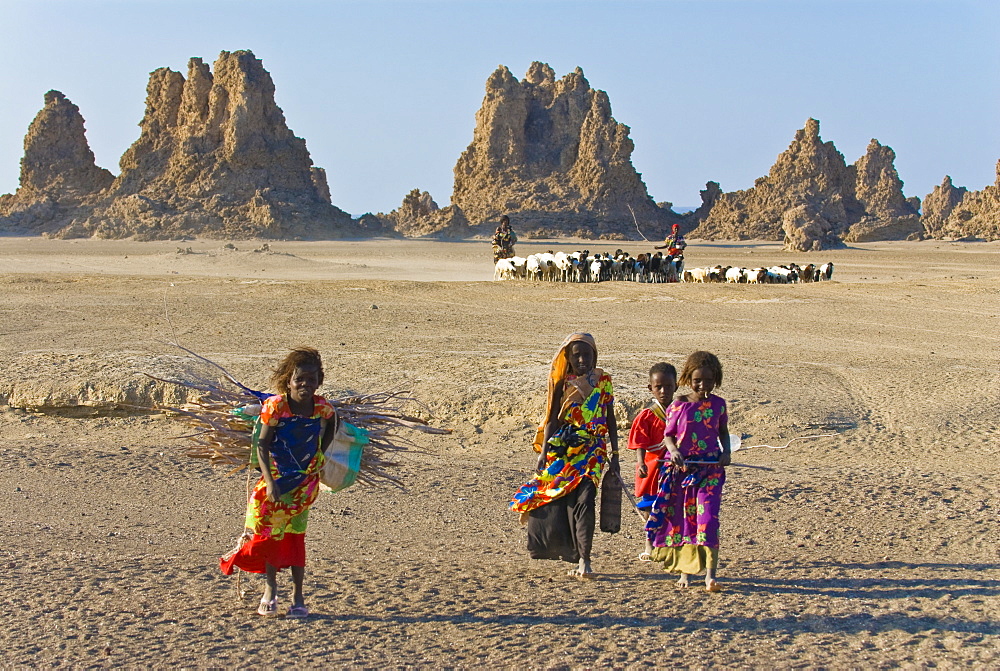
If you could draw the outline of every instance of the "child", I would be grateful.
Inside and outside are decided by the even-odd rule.
[[[665,410],[670,404],[677,389],[677,372],[673,365],[662,362],[653,365],[649,371],[649,379],[648,388],[652,395],[652,403],[640,412],[633,421],[628,439],[628,449],[637,450],[637,459],[635,495],[638,500],[637,506],[644,517],[648,520],[650,509],[655,499],[659,486],[660,463],[664,453],[663,438],[665,426]],[[647,537],[645,544],[645,549],[639,556],[639,561],[651,561],[652,545]]]
[[[663,442],[670,456],[663,466],[660,484],[646,527],[648,537],[654,547],[653,560],[663,560],[666,571],[682,574],[677,585],[687,588],[690,575],[706,572],[705,585],[708,592],[721,591],[717,580],[719,511],[726,466],[731,462],[726,402],[711,393],[723,381],[722,365],[714,354],[699,350],[687,358],[678,382],[691,387],[692,393],[680,396],[667,408]]]
[[[549,378],[546,417],[535,447],[539,452],[536,475],[515,493],[509,508],[521,515],[527,526],[529,556],[534,559],[560,559],[578,565],[570,574],[579,579],[592,578],[591,551],[595,527],[596,487],[607,464],[611,463],[618,447],[617,427],[613,409],[613,391],[611,377],[596,366],[597,356],[596,342],[589,333],[573,333],[565,340],[553,360]]]
[[[325,450],[336,433],[337,418],[333,406],[324,398],[315,394],[324,378],[321,356],[315,349],[302,347],[289,352],[270,378],[272,385],[280,394],[267,398],[261,410],[258,455],[262,475],[248,501],[245,533],[240,547],[219,561],[223,574],[230,575],[235,567],[250,572],[266,574],[266,584],[257,612],[263,616],[277,616],[276,574],[283,568],[290,567],[293,581],[293,598],[287,616],[293,618],[306,618],[309,612],[304,603],[303,588],[305,557],[304,537],[310,507],[317,497]]]

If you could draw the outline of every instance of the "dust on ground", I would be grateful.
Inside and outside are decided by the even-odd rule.
[[[9,666],[406,666],[575,668],[601,666],[900,667],[993,667],[1000,661],[1000,558],[996,541],[1000,484],[1000,374],[1000,243],[872,243],[814,255],[785,253],[771,243],[690,244],[688,266],[835,262],[833,282],[775,285],[492,282],[489,243],[385,240],[315,243],[189,241],[176,243],[0,238],[0,500],[6,541],[0,551],[9,614],[0,638]],[[797,436],[833,433],[833,437],[794,442],[788,449],[739,452],[734,461],[772,469],[730,468],[722,509],[722,594],[680,589],[655,565],[635,561],[642,546],[639,518],[626,516],[620,535],[597,534],[594,582],[571,581],[560,563],[527,560],[523,532],[504,505],[535,461],[529,443],[543,404],[548,361],[567,332],[593,332],[625,420],[645,402],[646,370],[659,359],[679,365],[693,349],[714,350],[723,361],[731,429],[748,445],[780,445]],[[320,499],[312,511],[308,539],[307,600],[314,613],[307,621],[261,620],[216,565],[241,530],[246,480],[186,457],[175,421],[128,407],[159,392],[137,374],[172,362],[176,339],[259,387],[287,347],[310,343],[325,354],[328,393],[411,388],[435,423],[455,429],[450,437],[424,437],[402,467],[406,490],[352,488]],[[649,251],[636,243],[528,241],[517,252],[576,249]]]

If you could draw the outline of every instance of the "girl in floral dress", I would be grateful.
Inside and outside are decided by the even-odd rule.
[[[304,537],[310,507],[318,495],[325,450],[335,435],[337,422],[335,409],[326,399],[315,394],[324,379],[321,357],[314,348],[298,348],[285,357],[272,376],[272,386],[281,393],[267,398],[262,407],[257,451],[262,475],[249,498],[246,516],[246,530],[241,545],[219,561],[223,574],[230,575],[234,568],[266,575],[266,583],[257,613],[263,616],[277,616],[277,571],[290,567],[293,583],[292,604],[287,613],[287,617],[302,618],[310,614],[304,603],[303,588],[305,557]]]
[[[652,507],[645,531],[654,548],[652,560],[662,560],[667,571],[681,574],[678,585],[687,588],[690,576],[705,571],[706,591],[716,592],[721,589],[716,578],[719,542],[719,513],[726,466],[731,462],[726,402],[711,392],[722,383],[722,365],[713,353],[698,351],[689,356],[678,379],[679,384],[691,386],[692,392],[676,398],[666,411],[663,443],[670,455],[662,466],[659,491]]]
[[[539,452],[536,475],[516,492],[510,504],[511,511],[520,513],[527,526],[529,555],[534,559],[559,559],[578,564],[571,574],[578,578],[592,578],[591,551],[594,532],[597,487],[607,466],[617,469],[618,434],[613,408],[614,398],[611,377],[596,366],[597,350],[594,338],[587,333],[573,333],[565,340],[553,360],[549,379],[546,418],[536,438],[535,450]]]

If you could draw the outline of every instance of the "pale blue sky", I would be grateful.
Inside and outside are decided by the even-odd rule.
[[[290,129],[307,141],[314,163],[327,169],[334,203],[353,214],[394,209],[411,188],[427,189],[442,207],[450,200],[455,160],[469,144],[488,75],[501,63],[521,78],[533,60],[548,62],[560,77],[580,65],[593,87],[608,91],[615,119],[630,126],[636,148],[632,160],[655,200],[696,206],[705,181],[717,180],[725,191],[747,188],[770,167],[808,117],[819,118],[823,139],[832,140],[850,163],[862,155],[871,137],[894,148],[906,195],[924,196],[947,174],[973,190],[993,183],[1000,147],[1000,3],[994,0],[740,1],[481,1],[475,0],[328,2],[0,0],[0,61],[4,66],[0,104],[0,194],[16,190],[24,134],[49,89],[59,89],[80,107],[98,163],[117,174],[119,156],[137,138],[149,72],[163,66],[185,73],[191,55],[213,62],[220,50],[251,49],[270,71]]]

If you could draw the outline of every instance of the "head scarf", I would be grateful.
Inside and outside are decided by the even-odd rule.
[[[553,402],[556,390],[562,386],[571,369],[568,357],[568,349],[574,342],[583,342],[587,344],[593,349],[595,357],[595,370],[598,350],[595,339],[591,334],[579,332],[568,335],[553,358],[548,383],[548,391],[545,414],[536,437],[535,446],[536,451],[541,451],[542,445],[544,426],[551,414]]]

